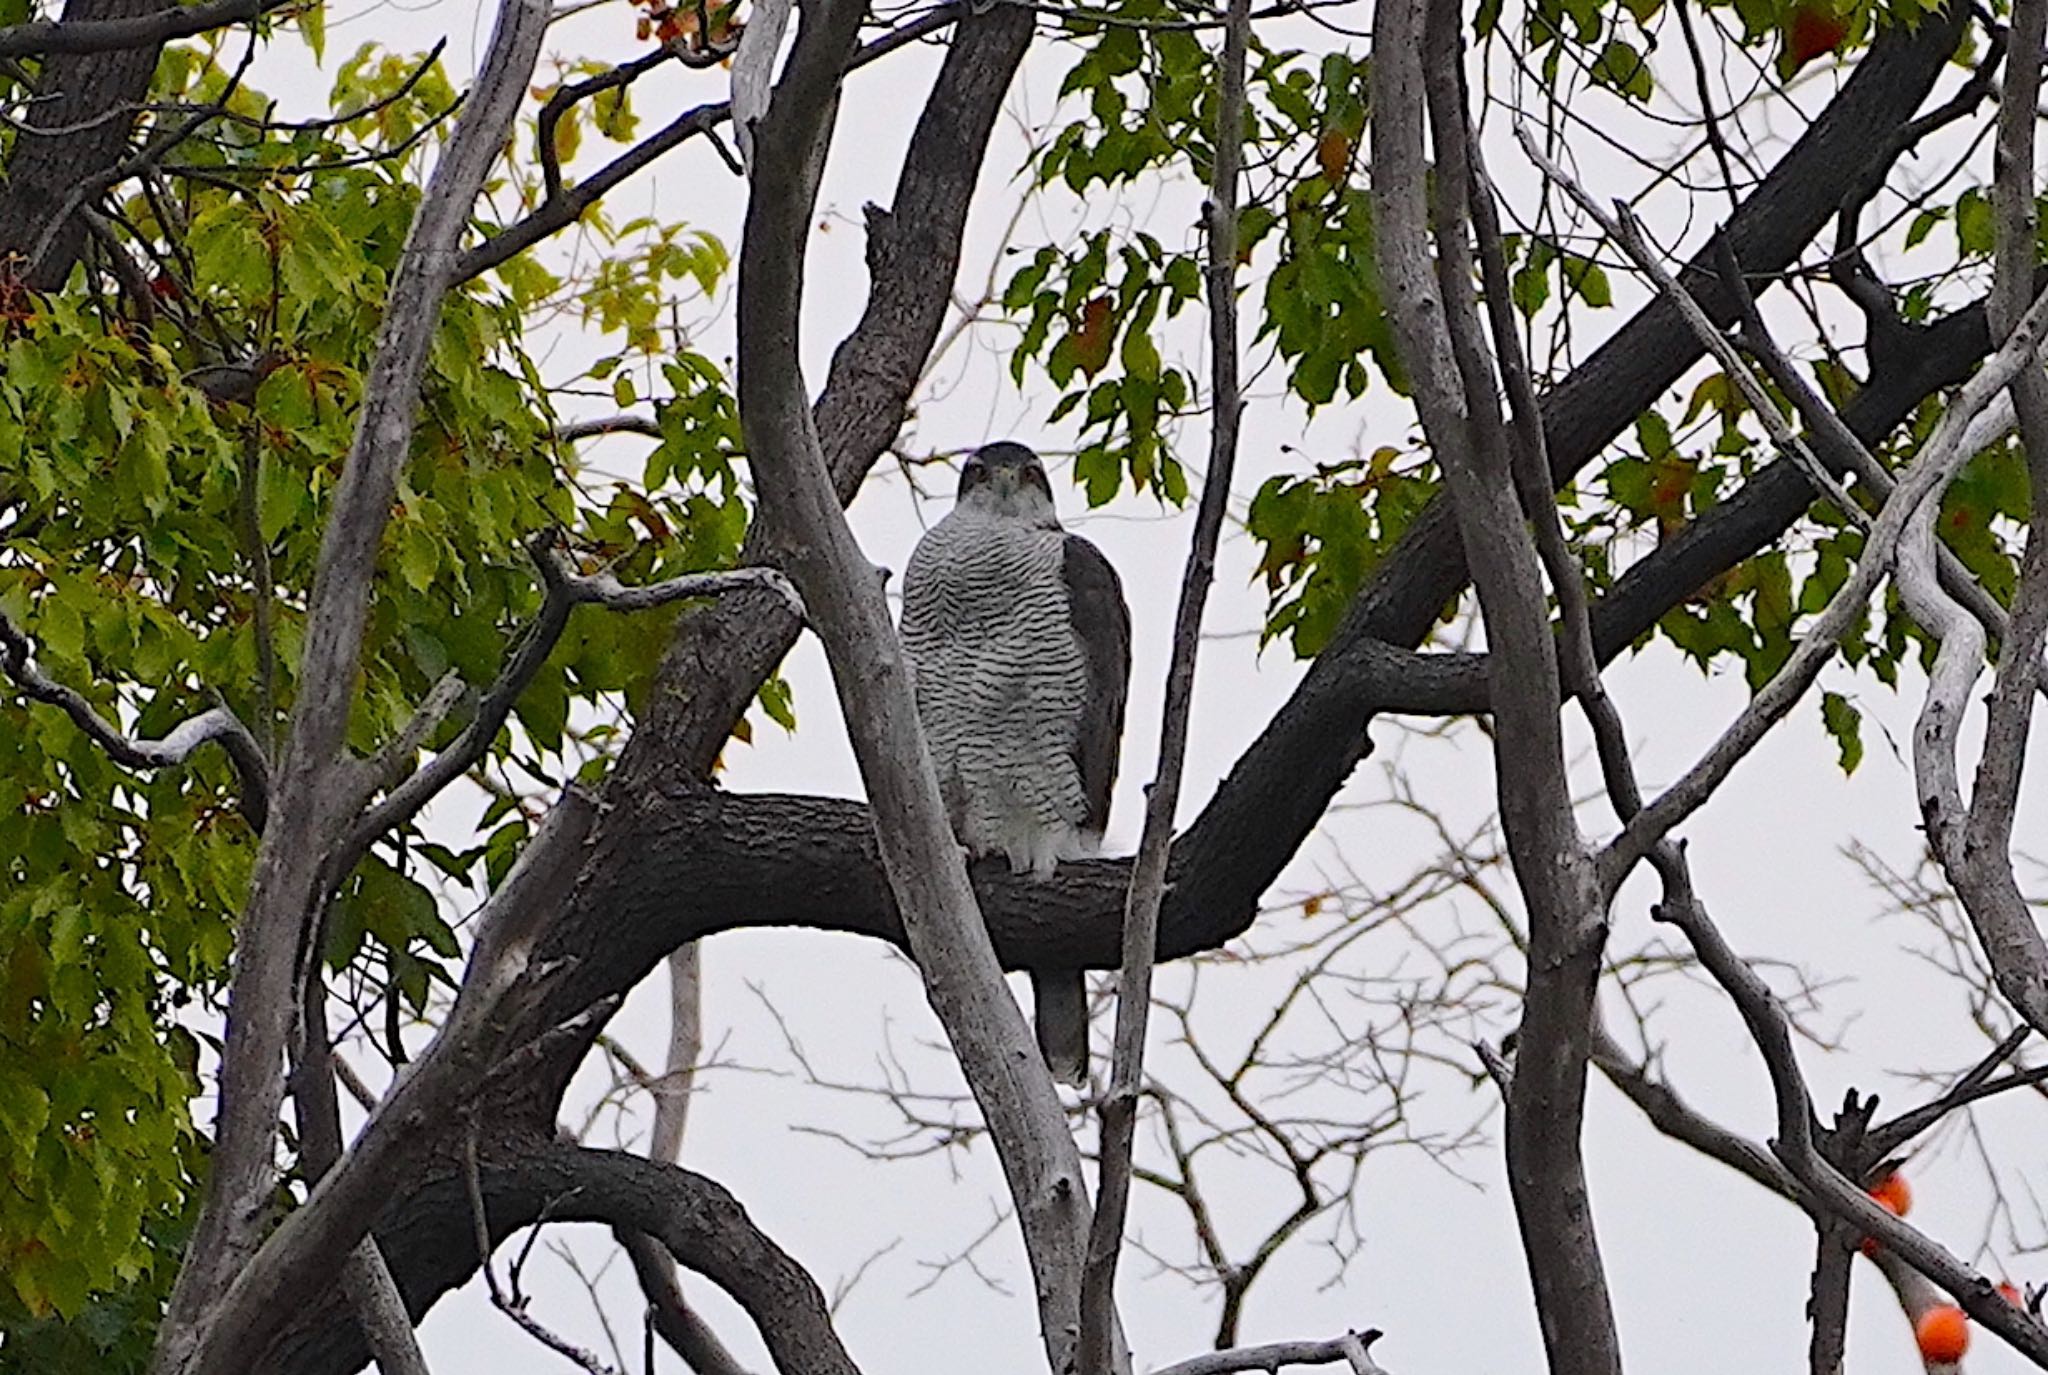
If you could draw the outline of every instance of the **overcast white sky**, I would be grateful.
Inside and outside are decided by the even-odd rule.
[[[838,1314],[842,1335],[869,1375],[954,1369],[1020,1375],[1043,1368],[1020,1246],[1006,1225],[973,1254],[981,1272],[929,1269],[977,1240],[1004,1198],[999,1173],[985,1150],[875,1165],[817,1127],[866,1140],[895,1125],[885,1106],[802,1083],[766,1003],[775,1005],[823,1078],[875,1083],[886,1036],[924,1088],[948,1084],[937,1028],[903,959],[871,943],[802,932],[718,936],[704,951],[706,1039],[723,1061],[782,1073],[712,1070],[692,1111],[684,1162],[726,1184],[829,1291],[866,1266]],[[1774,733],[1687,831],[1701,891],[1735,946],[1835,978],[1817,1025],[1841,1033],[1841,1052],[1805,1054],[1824,1111],[1851,1085],[1914,1101],[1895,1071],[1963,1065],[1981,1048],[1962,995],[1912,954],[1927,933],[1905,919],[1877,920],[1882,903],[1840,849],[1856,838],[1904,868],[1919,852],[1909,768],[1888,742],[1907,740],[1918,680],[1901,695],[1835,668],[1825,681],[1866,710],[1867,761],[1846,780],[1810,706]],[[1241,1340],[1323,1337],[1366,1325],[1387,1330],[1375,1354],[1398,1375],[1540,1370],[1542,1355],[1496,1144],[1482,1144],[1443,1164],[1398,1147],[1371,1156],[1353,1199],[1363,1250],[1340,1274],[1312,1227],[1252,1290]],[[1594,1197],[1628,1359],[1633,1370],[1792,1369],[1803,1363],[1810,1232],[1794,1209],[1652,1132],[1623,1100],[1595,1080],[1585,1138]],[[864,299],[859,206],[886,199],[936,54],[903,53],[851,80],[813,245],[805,339],[812,384]],[[1198,687],[1182,813],[1189,818],[1300,677],[1284,647],[1258,652],[1265,595],[1251,583],[1255,547],[1238,529],[1224,543]],[[1109,849],[1134,848],[1143,784],[1151,778],[1166,647],[1190,515],[1127,497],[1094,514],[1067,488],[1061,507],[1120,567],[1136,616],[1133,701]],[[1713,995],[1666,980],[1656,1024],[1671,1078],[1699,1106],[1760,1140],[1770,1129],[1768,1085],[1735,1016]],[[1704,678],[1665,647],[1618,665],[1610,678],[1649,785],[1675,777],[1743,703],[1740,675]],[[913,447],[947,450],[1005,436],[1065,449],[1072,434],[1045,428],[1043,386],[1020,396],[1002,372],[1008,335],[992,329],[965,339],[937,370],[914,424]],[[860,795],[819,645],[806,637],[789,664],[802,729],[791,738],[770,727],[730,754],[729,788]],[[1411,416],[1384,387],[1305,426],[1268,376],[1248,417],[1233,498],[1238,513],[1267,475],[1403,437]],[[1432,855],[1418,827],[1358,807],[1335,812],[1280,885],[1299,898],[1348,868],[1368,887],[1391,888]],[[977,293],[1019,199],[1020,124],[1043,126],[1067,58],[1041,44],[998,139],[971,228],[962,286]],[[707,149],[689,147],[612,196],[610,213],[684,218],[735,243],[743,192]],[[567,1368],[491,1310],[475,1283],[430,1316],[423,1337],[436,1375]],[[410,51],[449,35],[452,71],[468,71],[490,18],[479,6],[433,1],[331,10],[330,65],[367,40]],[[1207,1347],[1217,1304],[1132,1255],[1124,1264],[1123,1313],[1142,1370]],[[1477,731],[1407,742],[1379,727],[1420,798],[1469,831],[1492,807],[1491,755]],[[1966,1256],[1979,1246],[1989,1201],[1974,1142],[1957,1136],[1913,1168],[1917,1220]],[[1077,207],[1063,199],[1028,207],[1017,242],[1062,242],[1083,222],[1147,226],[1172,248],[1189,242],[1197,192],[1185,186]],[[947,509],[951,472],[925,470],[935,501],[921,505],[897,474],[880,474],[853,508],[854,525],[873,561],[900,569],[922,527]],[[1872,1269],[1859,1268],[1849,1368],[1874,1375],[1918,1370],[1906,1324]],[[1220,1162],[1211,1203],[1235,1252],[1246,1253],[1293,1201],[1272,1173]],[[1272,1003],[1270,972],[1217,965],[1203,974],[1202,1034],[1232,1054]],[[1491,1092],[1449,1069],[1424,1073],[1411,1111],[1417,1132],[1498,1123]],[[557,27],[551,53],[619,61],[637,53],[629,8],[613,3]],[[529,1281],[545,1321],[608,1352],[587,1300],[563,1266],[542,1257]],[[722,74],[669,68],[634,88],[646,129],[672,109],[722,96]],[[2028,1171],[2039,1169],[2039,1107],[2013,1101],[1982,1113],[1990,1143]],[[652,1063],[666,1042],[664,979],[629,1000],[612,1030]],[[1133,1232],[1166,1256],[1188,1255],[1186,1215],[1155,1192],[1139,1193]],[[639,1305],[627,1266],[615,1265],[599,1285],[623,1345],[637,1365]],[[606,349],[564,327],[543,350],[546,375],[562,382]],[[689,1284],[729,1342],[767,1365],[743,1318],[699,1280]],[[1640,183],[1640,171],[1572,137],[1596,187],[1614,193]],[[1638,880],[1614,912],[1618,948],[1646,941],[1650,887]],[[1535,186],[1494,125],[1494,173],[1523,202]],[[1362,767],[1339,803],[1364,804],[1388,794],[1383,757]],[[276,93],[325,89],[295,58],[258,81]],[[729,356],[728,301],[703,311],[705,351]],[[1269,948],[1300,925],[1299,908],[1271,915],[1253,938]],[[1980,1333],[1972,1373],[2022,1367]],[[1483,927],[1487,914],[1471,900],[1421,920]],[[634,470],[643,441],[619,439],[592,457]],[[1580,320],[1580,355],[1625,312]],[[1182,432],[1180,451],[1198,465],[1206,440],[1198,422]],[[1363,30],[1371,7],[1359,2],[1331,16]],[[2013,1277],[2048,1279],[2048,1269],[2013,1257]],[[595,1233],[578,1243],[591,1262],[611,1250]],[[1476,1026],[1494,1038],[1509,1025],[1494,1010]],[[1660,155],[1673,135],[1652,129],[1644,151]],[[1690,247],[1707,226],[1670,221]],[[1589,831],[1612,828],[1604,809],[1587,809]],[[2022,820],[2022,846],[2038,831],[2038,806]],[[1190,332],[1185,360],[1207,367]],[[1641,298],[1616,276],[1623,308]],[[1307,29],[1292,42],[1342,41]]]

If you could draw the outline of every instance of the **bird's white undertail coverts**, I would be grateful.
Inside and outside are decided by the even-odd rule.
[[[1118,577],[1098,549],[1060,526],[1040,459],[1023,445],[997,442],[978,451],[963,469],[957,507],[924,536],[911,557],[904,585],[902,631],[921,719],[955,835],[973,856],[1003,855],[1013,871],[1048,878],[1060,861],[1089,855],[1101,840],[1116,771],[1129,674],[1129,618]],[[1039,1040],[1055,1076],[1075,1085],[1086,1081],[1086,1005],[1078,971],[1036,971]]]

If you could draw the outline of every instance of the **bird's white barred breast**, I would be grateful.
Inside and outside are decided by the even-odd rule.
[[[1071,622],[1064,572],[1064,532],[958,509],[931,529],[912,554],[904,583],[903,638],[914,676],[918,709],[956,835],[973,854],[1006,854],[1013,869],[1048,875],[1059,860],[1083,854],[1087,802],[1074,752],[1087,684],[1085,665]]]

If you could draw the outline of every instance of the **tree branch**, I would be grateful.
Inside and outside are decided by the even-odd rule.
[[[546,0],[504,0],[476,85],[432,173],[394,275],[355,435],[332,506],[309,604],[291,734],[276,774],[276,827],[266,828],[251,895],[241,921],[222,1067],[219,1116],[205,1202],[161,1328],[153,1368],[160,1375],[183,1375],[207,1347],[223,1350],[217,1317],[226,1301],[222,1292],[254,1251],[271,1183],[284,1051],[293,1015],[296,957],[308,916],[320,909],[327,851],[342,835],[355,801],[337,783],[378,549],[391,508],[398,467],[409,452],[421,379],[462,232],[519,107],[546,31]]]
[[[1983,744],[1967,814],[1954,787],[1954,728],[1981,671],[1981,662],[1961,659],[1971,649],[1967,630],[1952,656],[1947,642],[1938,657],[1915,739],[1916,771],[1925,756],[1929,767],[1919,774],[1924,822],[1932,845],[1975,928],[2000,990],[2034,1028],[2048,1027],[2048,951],[2035,916],[2012,871],[2011,842],[2035,694],[2045,686],[2041,654],[2048,639],[2048,378],[2031,366],[2017,377],[2011,393],[2027,463],[2032,508],[2008,634],[2001,645],[1987,711]],[[2037,256],[2035,134],[2044,31],[2048,23],[2041,0],[2020,0],[2013,8],[2011,46],[2000,112],[1994,202],[1997,253],[1990,316],[1994,338],[2024,327],[2018,313],[2034,276]],[[1941,588],[1922,583],[1921,592],[1936,608]],[[1937,680],[1946,694],[1936,699]]]
[[[645,722],[622,758],[574,905],[547,936],[546,956],[577,959],[530,1017],[548,1027],[636,982],[680,942],[736,926],[799,925],[904,941],[864,807],[828,799],[722,795],[698,782],[794,634],[794,624],[769,597],[743,596],[686,616]],[[1263,893],[1365,750],[1364,723],[1381,710],[1477,710],[1486,703],[1481,661],[1420,656],[1387,642],[1416,643],[1464,581],[1459,541],[1441,505],[1422,517],[1361,593],[1336,637],[1194,826],[1174,844],[1159,932],[1162,959],[1213,948],[1249,927]],[[941,323],[958,259],[958,236],[994,114],[1031,32],[1028,12],[1004,5],[961,22],[912,143],[890,213],[870,213],[871,296],[860,327],[839,350],[815,414],[838,494],[848,496],[898,430],[906,398]],[[1830,106],[1746,200],[1728,231],[1753,272],[1778,273],[1829,219],[1874,141],[1913,116],[1953,47],[1963,16],[1954,12],[1881,33]],[[1614,656],[1705,581],[1775,537],[1808,504],[1808,484],[1787,465],[1773,464],[1624,577],[1592,613],[1600,658]],[[1553,475],[1567,479],[1699,355],[1681,320],[1661,301],[1643,310],[1542,402]],[[999,956],[1008,966],[1114,967],[1128,864],[1091,860],[1036,886],[984,869],[973,877]],[[1990,346],[1975,308],[1916,331],[1910,368],[1878,376],[1844,411],[1859,435],[1881,436],[1936,388],[1957,382]],[[562,1039],[494,1105],[507,1120],[546,1120],[583,1047]],[[475,1271],[438,1240],[467,1234],[465,1214],[406,1215],[424,1255],[441,1257],[405,1286],[418,1305]],[[290,1369],[331,1373],[360,1350],[328,1311]]]
[[[1496,367],[1481,326],[1469,229],[1470,166],[1459,9],[1454,0],[1397,0],[1376,10],[1372,94],[1373,199],[1380,271],[1420,417],[1444,476],[1486,628],[1496,787],[1503,827],[1529,917],[1530,938],[1517,1064],[1508,1099],[1506,1164],[1546,1347],[1553,1369],[1620,1372],[1618,1339],[1591,1212],[1580,1141],[1593,1006],[1606,932],[1605,901],[1573,814],[1558,707],[1559,669],[1536,550],[1518,500],[1510,438],[1501,421]],[[1424,104],[1436,152],[1433,213],[1425,225]]]
[[[134,740],[101,716],[83,695],[47,677],[34,662],[32,642],[0,611],[0,670],[13,680],[27,699],[57,707],[116,763],[128,768],[153,770],[184,763],[201,745],[217,742],[228,756],[241,782],[240,810],[258,834],[264,829],[269,801],[269,768],[261,747],[240,719],[223,704],[178,724],[158,740]]]
[[[1376,1328],[1325,1341],[1282,1342],[1209,1352],[1155,1371],[1151,1375],[1230,1375],[1234,1372],[1257,1370],[1273,1373],[1288,1365],[1317,1365],[1347,1362],[1355,1375],[1386,1375],[1367,1353],[1372,1343],[1382,1335]]]
[[[546,661],[577,606],[590,605],[623,612],[646,610],[680,601],[750,590],[768,590],[782,598],[790,613],[801,621],[804,604],[785,576],[770,567],[682,575],[643,586],[624,586],[611,572],[580,573],[558,543],[556,532],[547,532],[530,542],[529,550],[546,588],[542,607],[513,650],[499,676],[479,701],[474,717],[453,742],[407,778],[385,784],[389,793],[357,819],[336,855],[333,872],[337,880],[349,871],[376,839],[405,824],[446,787],[482,759],[503,728],[522,693]],[[432,721],[445,696],[438,686],[414,723],[392,745],[393,765],[408,762],[425,738],[414,726]]]
[[[0,28],[0,57],[97,54],[125,50],[158,47],[173,40],[248,21],[289,4],[292,0],[203,0],[198,4],[165,8],[113,18],[73,18],[69,13],[60,20],[38,20]]]
[[[1079,1370],[1085,1375],[1108,1375],[1115,1364],[1115,1278],[1123,1241],[1159,919],[1184,764],[1203,613],[1214,576],[1215,553],[1230,496],[1242,414],[1236,286],[1239,186],[1245,118],[1245,65],[1250,29],[1250,0],[1230,0],[1222,54],[1219,60],[1212,170],[1207,206],[1205,284],[1209,311],[1212,390],[1210,448],[1207,470],[1177,606],[1162,716],[1158,763],[1125,904],[1110,1087],[1099,1106],[1098,1199],[1089,1230],[1080,1295]]]
[[[562,189],[557,172],[550,192],[532,212],[463,254],[457,268],[456,281],[469,281],[578,220],[582,214],[616,186],[694,136],[709,135],[732,118],[730,102],[718,102],[692,108],[660,131],[574,186]],[[848,64],[848,71],[884,57],[909,43],[940,32],[971,12],[968,0],[943,5],[897,27],[860,48]],[[551,140],[541,145],[551,150]]]
[[[1818,1206],[1863,1236],[1874,1237],[1886,1251],[1952,1295],[1969,1315],[1992,1330],[2038,1366],[2048,1368],[2048,1329],[1999,1294],[1993,1281],[1970,1270],[1944,1248],[1885,1209],[1827,1162],[1815,1147],[1812,1105],[1794,1051],[1789,1022],[1765,982],[1728,945],[1697,899],[1689,893],[1656,909],[1656,918],[1674,925],[1686,936],[1703,966],[1731,996],[1766,1064],[1773,1085],[1777,1124],[1772,1150]]]
[[[473,1222],[475,1240],[489,1295],[494,1306],[535,1339],[592,1375],[618,1375],[590,1353],[554,1333],[529,1312],[524,1302],[507,1295],[500,1285],[491,1259],[492,1241],[477,1159],[475,1128],[473,1122],[465,1144],[464,1179]]]
[[[125,158],[134,124],[157,64],[159,40],[148,39],[135,46],[49,50],[32,87],[38,123],[58,132],[21,131],[9,149],[0,196],[0,261],[17,256],[12,272],[31,290],[55,291],[68,279],[85,239],[86,227],[71,193],[99,178]],[[88,35],[102,26],[117,28],[147,17],[155,0],[66,0],[62,19],[0,29],[0,56],[14,55],[4,45],[9,34]],[[99,118],[111,109],[127,112],[116,118]]]
[[[811,0],[768,110],[756,128],[756,160],[739,268],[739,400],[763,515],[826,647],[872,812],[883,869],[934,1007],[992,1133],[1017,1210],[1036,1281],[1043,1337],[1055,1370],[1072,1361],[1087,1205],[1080,1161],[1050,1079],[1020,1010],[1004,984],[943,806],[880,582],[847,527],[805,394],[797,349],[808,229],[844,63],[863,7],[857,0]]]
[[[1703,804],[1745,754],[1796,702],[1834,653],[1836,643],[1862,611],[1877,583],[1890,568],[1892,555],[1908,521],[1923,499],[1944,489],[1964,462],[2012,422],[1991,404],[2021,368],[2031,364],[2048,321],[2048,292],[2037,299],[2007,343],[1960,392],[1881,511],[1866,540],[1863,558],[1783,665],[1692,770],[1634,818],[1600,860],[1602,891],[1613,893],[1634,864],[1686,816]],[[1525,153],[1617,242],[1627,237],[1625,228],[1561,168],[1543,156],[1531,139],[1523,138]],[[1774,405],[1760,409],[1782,426]]]

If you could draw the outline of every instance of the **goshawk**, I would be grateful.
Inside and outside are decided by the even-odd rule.
[[[1130,622],[1119,579],[1097,547],[1060,526],[1044,466],[1032,449],[1000,441],[980,448],[963,467],[955,508],[917,544],[903,586],[902,637],[913,675],[917,706],[954,833],[971,856],[1004,855],[1013,871],[1047,879],[1060,861],[1091,854],[1102,838],[1117,768],[1130,668]],[[1085,989],[1080,970],[1033,971],[1038,1043],[1055,1078],[1078,1087],[1086,1082],[1088,1047]]]

